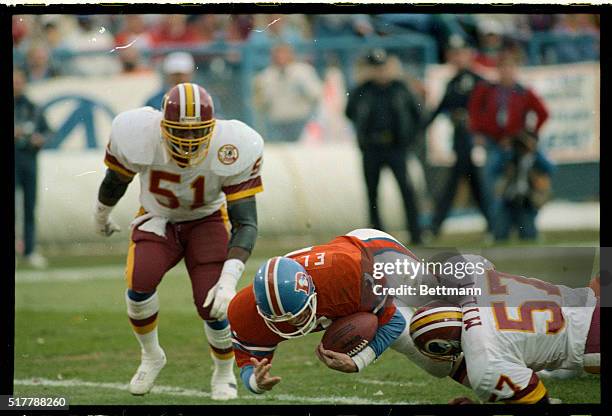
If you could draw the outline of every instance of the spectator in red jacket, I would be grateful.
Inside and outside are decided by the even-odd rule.
[[[518,61],[514,53],[506,52],[500,58],[498,66],[499,82],[495,83],[480,82],[476,87],[471,96],[468,105],[471,131],[484,135],[502,147],[508,147],[510,138],[525,129],[537,133],[548,117],[548,112],[540,98],[530,89],[519,84],[517,80]],[[538,118],[534,126],[526,126],[527,115],[533,111]]]
[[[470,128],[475,134],[484,136],[487,149],[487,160],[485,165],[488,193],[493,196],[495,183],[500,173],[507,172],[510,167],[514,168],[514,179],[523,194],[519,195],[520,205],[516,204],[517,199],[515,191],[510,201],[504,192],[495,202],[495,226],[494,235],[497,240],[504,240],[508,238],[511,225],[516,225],[521,238],[531,239],[536,237],[535,220],[538,207],[528,204],[527,199],[529,176],[537,160],[537,165],[547,165],[544,155],[537,151],[537,139],[539,130],[548,118],[548,112],[542,100],[530,89],[518,83],[517,76],[519,57],[511,50],[506,50],[500,54],[497,68],[499,79],[497,83],[481,82],[475,88],[468,103],[469,121]],[[506,224],[498,230],[497,224]],[[551,169],[539,169],[546,173]]]

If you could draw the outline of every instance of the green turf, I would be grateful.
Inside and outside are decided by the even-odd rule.
[[[67,396],[72,405],[107,404],[204,404],[213,402],[201,392],[210,392],[209,381],[212,369],[201,324],[192,302],[190,286],[183,267],[179,266],[168,274],[160,286],[160,340],[168,355],[168,362],[155,385],[186,389],[156,392],[143,397],[133,397],[124,388],[138,365],[139,351],[125,313],[124,282],[120,273],[116,279],[103,278],[81,281],[18,281],[16,285],[15,358],[15,395]],[[319,403],[322,397],[330,403],[343,398],[349,401],[353,398],[374,403],[446,403],[455,396],[464,395],[474,398],[470,391],[450,380],[430,377],[401,355],[391,350],[360,374],[343,374],[328,369],[314,356],[314,349],[320,339],[321,333],[282,343],[276,353],[272,373],[284,378],[271,394],[256,396],[249,394],[239,382],[239,400],[231,403],[298,403],[302,404]],[[596,376],[585,376],[570,380],[545,380],[552,397],[561,399],[565,403],[592,403],[600,401],[600,379]],[[548,259],[516,259],[510,257],[496,263],[499,270],[518,272],[526,268],[538,271],[537,277],[558,282],[563,274],[577,274],[571,259],[564,261]],[[99,259],[94,256],[77,257],[61,256],[50,260],[54,267],[80,267],[110,265],[123,266],[123,257],[104,256]],[[252,276],[259,263],[268,255],[279,254],[299,247],[270,243],[258,251],[248,265],[245,276]],[[51,380],[60,384],[54,386],[26,385],[34,379]],[[102,385],[65,385],[76,381],[108,384]],[[592,234],[584,238],[591,242]],[[241,284],[249,283],[246,277]]]

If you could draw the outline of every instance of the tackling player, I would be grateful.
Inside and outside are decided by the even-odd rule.
[[[391,296],[375,295],[374,284],[384,284],[384,280],[375,281],[373,277],[373,264],[378,261],[414,257],[412,253],[391,236],[378,230],[362,229],[334,239],[328,243],[302,249],[288,254],[283,257],[274,257],[266,261],[256,273],[253,284],[241,289],[229,305],[228,316],[232,330],[232,338],[237,365],[241,368],[241,377],[246,388],[257,394],[270,390],[280,381],[280,377],[270,376],[271,363],[275,350],[280,342],[325,329],[336,319],[359,312],[372,312],[378,316],[378,329],[374,338],[363,350],[352,356],[324,349],[320,343],[315,354],[330,368],[344,372],[354,372],[361,371],[376,359],[390,346],[430,372],[441,377],[449,374],[453,365],[448,362],[436,362],[423,355],[415,348],[408,331],[407,325],[413,310],[406,307],[396,307]]]
[[[204,330],[210,346],[214,367],[211,383],[212,399],[225,400],[237,397],[236,379],[233,373],[234,358],[226,312],[256,239],[257,223],[255,194],[262,191],[261,173],[263,142],[259,134],[242,122],[235,120],[215,120],[212,98],[203,87],[192,83],[181,83],[170,89],[164,98],[161,112],[149,107],[123,112],[114,119],[104,161],[108,168],[99,190],[95,213],[96,232],[104,236],[109,236],[120,229],[109,215],[136,174],[140,179],[140,210],[132,223],[125,276],[127,283],[126,299],[128,315],[135,335],[141,347],[141,363],[130,382],[129,391],[136,395],[147,394],[167,360],[158,340],[158,320],[159,302],[156,289],[166,272],[184,258],[191,282],[194,302],[199,315],[204,321]]]
[[[536,372],[545,369],[558,369],[583,370],[593,373],[599,373],[600,359],[599,333],[600,329],[598,286],[597,279],[587,288],[572,288],[548,283],[537,279],[514,275],[497,271],[485,258],[480,259],[490,265],[483,274],[475,275],[473,280],[465,283],[482,289],[482,295],[473,298],[455,299],[456,303],[434,301],[418,309],[411,318],[410,332],[415,344],[425,355],[440,360],[461,361],[456,380],[472,388],[480,399],[487,402],[501,401],[511,403],[549,403],[547,391]],[[471,403],[470,399],[462,397],[452,400],[453,405]],[[457,360],[462,352],[463,360]]]

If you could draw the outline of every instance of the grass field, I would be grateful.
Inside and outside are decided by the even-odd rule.
[[[139,362],[139,350],[126,316],[124,299],[123,258],[116,256],[74,256],[63,255],[51,257],[51,269],[42,273],[22,268],[16,270],[15,361],[15,396],[67,396],[71,405],[108,404],[180,404],[187,405],[211,403],[209,381],[212,369],[201,322],[192,303],[190,285],[183,266],[179,265],[166,276],[159,289],[160,303],[160,340],[168,355],[168,363],[160,375],[152,393],[143,397],[133,397],[126,391],[127,385]],[[395,351],[389,350],[375,363],[359,374],[344,374],[327,369],[314,355],[314,349],[322,335],[318,333],[281,344],[276,353],[272,373],[284,378],[271,394],[253,396],[239,384],[239,399],[231,403],[289,404],[446,403],[455,396],[464,395],[475,398],[468,390],[448,379],[436,379],[429,376]],[[566,258],[563,262],[549,258],[513,258],[511,254],[493,260],[499,270],[529,274],[530,269],[537,272],[534,276],[558,282],[560,272],[567,274],[581,274],[586,266],[569,267],[576,262]],[[545,382],[552,398],[558,398],[564,403],[596,403],[600,401],[600,379],[596,376],[584,376],[569,380],[549,380]],[[283,253],[302,246],[268,242],[260,245],[249,262],[241,285],[247,285],[260,262],[270,255]],[[598,240],[597,233],[586,232],[570,235],[549,236],[549,241],[567,241],[567,246],[588,245]],[[453,239],[439,243],[445,245],[472,242]],[[588,276],[581,276],[580,284],[588,282]]]

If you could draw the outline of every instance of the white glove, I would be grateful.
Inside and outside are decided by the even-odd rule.
[[[114,207],[105,205],[98,201],[97,202],[95,209],[94,217],[95,221],[95,230],[99,235],[108,237],[112,235],[113,233],[122,230],[110,217],[110,213],[113,208]]]
[[[245,266],[243,262],[237,259],[228,259],[225,262],[218,281],[209,291],[202,307],[206,308],[212,303],[210,314],[211,317],[218,320],[224,320],[227,316],[227,310],[230,302],[236,293],[236,285],[244,270]]]

